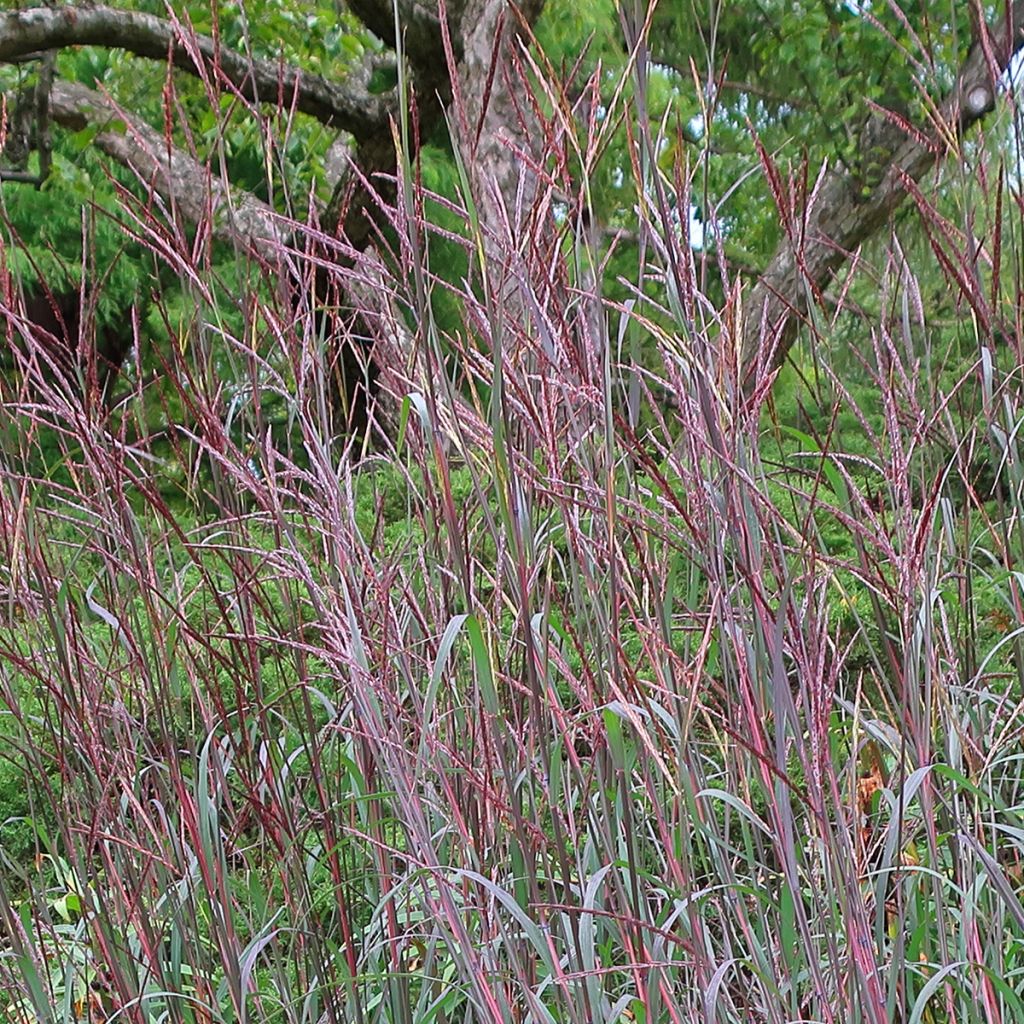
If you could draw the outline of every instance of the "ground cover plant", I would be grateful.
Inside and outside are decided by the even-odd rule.
[[[0,1016],[4,1021],[273,1022],[988,1022],[1024,1019],[1021,528],[1024,505],[1020,199],[1012,81],[984,129],[959,139],[961,161],[924,186],[905,181],[912,209],[858,251],[849,274],[806,302],[796,345],[779,368],[781,338],[764,316],[753,353],[749,323],[764,312],[731,251],[745,242],[726,219],[685,217],[711,194],[707,160],[690,157],[646,42],[656,15],[621,18],[629,57],[617,68],[558,67],[536,39],[524,38],[517,73],[544,156],[534,165],[506,139],[527,171],[510,192],[480,186],[454,46],[443,64],[454,80],[446,132],[422,148],[408,94],[393,124],[394,175],[364,183],[375,228],[372,247],[325,226],[325,203],[260,210],[264,244],[227,246],[215,215],[183,228],[144,166],[109,182],[68,279],[82,289],[91,259],[120,232],[134,263],[152,265],[150,296],[130,315],[131,350],[107,393],[88,342],[107,312],[82,317],[72,363],[7,302],[10,365],[0,380]],[[786,164],[759,146],[760,230],[780,236],[816,221],[809,161]],[[339,362],[370,339],[379,390],[358,430],[340,398]],[[23,274],[34,249],[67,263],[55,238],[30,238],[9,210],[6,273]],[[601,188],[630,197],[628,222],[590,231],[581,215]],[[287,140],[257,133],[267,166],[288,167]],[[356,306],[325,316],[329,297]]]

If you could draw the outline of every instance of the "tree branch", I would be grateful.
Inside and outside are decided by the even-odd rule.
[[[280,240],[279,221],[270,207],[247,192],[231,189],[207,168],[186,154],[169,146],[162,135],[143,121],[118,108],[108,98],[79,84],[57,81],[50,95],[50,114],[56,122],[77,132],[91,126],[98,130],[92,141],[100,150],[121,164],[132,169],[191,223],[198,224],[211,219],[211,233],[221,240],[266,248],[266,242]]]
[[[998,81],[1014,55],[1024,46],[1024,0],[1015,0],[999,24],[974,43],[959,73],[956,86],[936,110],[931,124],[920,131],[906,131],[899,121],[880,112],[871,115],[861,135],[862,150],[881,157],[873,161],[882,167],[868,195],[854,175],[831,171],[812,197],[800,223],[790,224],[790,236],[783,242],[745,301],[740,355],[746,390],[757,386],[756,374],[776,367],[783,362],[794,340],[799,320],[807,313],[811,296],[820,297],[832,277],[862,243],[874,234],[907,197],[911,187],[954,150],[962,133],[994,109]],[[771,361],[765,366],[763,353],[774,345]]]
[[[164,61],[169,57],[176,67],[194,74],[212,69],[249,101],[275,103],[282,97],[286,106],[294,95],[296,109],[327,125],[346,131],[363,140],[386,130],[395,99],[393,94],[373,95],[368,88],[372,68],[368,62],[354,67],[340,84],[280,62],[248,57],[220,46],[213,38],[190,33],[167,20],[141,12],[100,6],[92,7],[62,6],[53,8],[43,7],[0,14],[0,61],[13,62],[35,52],[81,45],[92,45],[122,49],[141,57]]]

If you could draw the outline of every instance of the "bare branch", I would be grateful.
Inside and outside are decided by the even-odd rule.
[[[175,66],[191,73],[198,73],[197,58],[234,86],[247,101],[277,103],[281,97],[287,106],[294,95],[297,109],[323,123],[348,132],[361,139],[385,131],[394,100],[393,95],[374,95],[369,91],[370,63],[355,66],[342,82],[332,82],[283,62],[250,58],[223,47],[210,37],[186,34],[173,22],[141,12],[100,6],[82,7],[69,6],[43,7],[0,14],[0,61],[13,62],[36,52],[78,45],[92,45],[122,49],[139,56],[159,60],[171,59]]]
[[[37,173],[18,170],[10,170],[0,168],[0,182],[9,182],[17,184],[26,184],[36,186],[40,186],[45,182],[45,178]]]

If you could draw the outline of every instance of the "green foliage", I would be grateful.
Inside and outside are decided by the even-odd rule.
[[[37,191],[24,186],[5,189],[3,196],[7,265],[17,278],[29,284],[42,280],[54,293],[79,289],[83,277],[98,289],[97,320],[100,325],[124,321],[125,312],[140,295],[145,295],[150,274],[142,248],[126,236],[115,194],[115,183],[127,181],[127,172],[114,172],[84,140],[72,139],[54,154],[53,170],[45,186]]]

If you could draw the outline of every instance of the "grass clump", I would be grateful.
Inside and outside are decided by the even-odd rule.
[[[268,288],[224,299],[226,310],[258,309],[244,331],[203,303],[226,352],[200,344],[112,411],[72,395],[30,366],[0,394],[0,585],[0,836],[0,1015],[19,1024],[96,1018],[148,1022],[400,1022],[979,1021],[1024,1019],[1021,728],[1020,374],[992,377],[981,338],[976,367],[932,381],[920,369],[945,360],[941,337],[861,316],[862,348],[834,370],[826,334],[808,332],[808,358],[778,384],[773,406],[728,376],[738,298],[713,315],[703,254],[684,245],[667,209],[639,209],[630,304],[606,303],[600,274],[578,281],[568,225],[538,219],[484,240],[469,196],[443,203],[405,166],[400,184],[419,201],[387,213],[400,242],[388,267],[364,255],[345,268],[345,286],[389,295],[392,330],[415,357],[388,363],[369,439],[344,438],[332,419],[331,361],[314,311],[277,308]],[[441,316],[418,280],[439,231],[488,254],[479,281],[446,284]],[[566,312],[589,302],[599,310],[591,360],[580,355],[580,324]],[[275,394],[274,423],[261,421],[256,398],[225,402],[225,373],[236,397]],[[998,487],[978,488],[977,453],[990,454]],[[174,257],[200,280],[205,269],[183,242]],[[271,326],[288,320],[294,350],[281,352]]]

